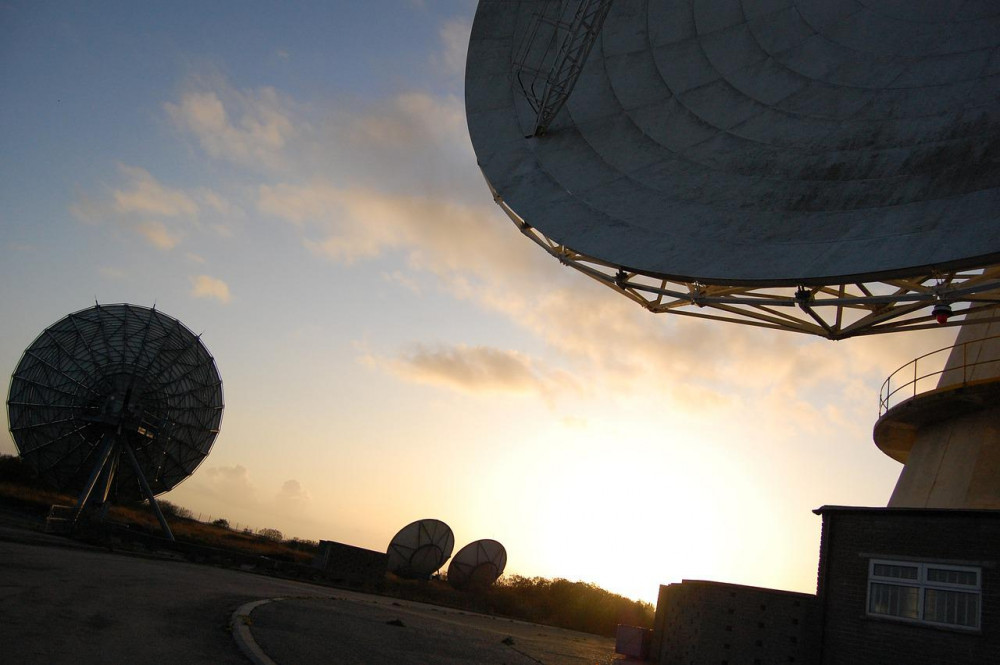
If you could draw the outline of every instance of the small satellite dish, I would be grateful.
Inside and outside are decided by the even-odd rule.
[[[218,434],[223,414],[222,382],[214,360],[200,339],[179,321],[153,309],[127,304],[99,305],[69,315],[44,330],[26,350],[12,375],[7,404],[11,434],[23,462],[47,483],[62,491],[80,492],[72,520],[74,524],[96,488],[102,502],[148,499],[168,537],[173,538],[153,496],[167,491],[189,476],[208,454]]]
[[[493,584],[502,574],[505,568],[507,557],[506,551],[503,545],[497,541],[489,539],[482,539],[468,544],[459,550],[450,563],[447,577],[449,584],[457,589],[467,589],[484,588]]]
[[[440,568],[451,555],[454,547],[454,535],[450,527],[442,521],[434,519],[422,519],[407,525],[394,536],[387,549],[387,570],[397,576],[409,579],[427,579]]]

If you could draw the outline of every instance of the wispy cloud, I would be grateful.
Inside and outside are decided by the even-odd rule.
[[[457,18],[446,21],[439,31],[439,36],[442,46],[442,51],[432,57],[432,63],[438,67],[442,74],[453,77],[464,77],[466,59],[470,35],[472,26],[470,21],[464,18]]]
[[[218,466],[205,468],[196,475],[198,483],[204,491],[220,498],[227,498],[233,502],[251,505],[256,505],[259,501],[256,488],[252,482],[247,468],[239,464],[231,466]]]
[[[124,279],[126,276],[125,272],[120,269],[108,266],[102,266],[98,269],[100,274],[107,279],[118,280]]]
[[[179,232],[171,231],[164,222],[157,220],[149,220],[136,223],[135,230],[151,244],[161,249],[168,250],[173,249],[181,240],[182,236]]]
[[[213,190],[203,187],[187,190],[166,185],[143,168],[125,164],[118,164],[119,183],[106,189],[99,197],[81,191],[69,210],[78,220],[98,226],[109,222],[136,235],[150,245],[162,250],[170,250],[178,246],[191,234],[202,230],[202,217],[207,216],[217,221],[212,226],[219,234],[223,234],[219,229],[227,219],[238,219],[243,214],[240,208]]]
[[[447,137],[451,141],[460,132],[465,133],[464,107],[455,96],[439,97],[423,92],[407,92],[398,94],[387,101],[383,108],[374,108],[355,115],[349,126],[354,130],[348,135],[352,142],[356,144],[395,148],[411,148]]]
[[[192,495],[202,499],[218,514],[228,516],[233,526],[239,521],[254,528],[271,527],[275,516],[285,520],[294,520],[300,523],[310,523],[312,517],[306,514],[312,507],[311,493],[296,479],[286,480],[273,494],[268,488],[259,486],[254,480],[249,470],[241,463],[230,466],[213,466],[202,469],[174,492],[184,495]]]
[[[146,170],[138,167],[121,164],[118,170],[128,182],[125,189],[115,189],[112,194],[115,211],[122,214],[154,215],[161,217],[192,217],[197,215],[199,208],[195,201],[186,193],[178,189],[169,188],[160,183]]]
[[[251,90],[239,91],[213,77],[193,79],[179,101],[166,103],[163,108],[178,128],[195,136],[203,150],[211,157],[226,160],[242,166],[254,167],[279,168],[285,163],[283,151],[298,131],[289,99],[270,86]]]
[[[225,304],[231,301],[231,295],[229,287],[227,283],[220,279],[205,275],[199,275],[191,278],[192,287],[191,294],[194,298],[202,298],[213,299]]]
[[[306,491],[298,480],[290,479],[284,482],[275,496],[275,503],[279,510],[290,515],[299,515],[308,508],[311,502],[311,497],[310,493]]]
[[[418,344],[396,357],[383,363],[393,372],[408,380],[451,388],[470,393],[494,393],[498,392],[549,396],[560,390],[570,390],[575,387],[573,379],[565,372],[551,368],[545,362],[519,352],[483,346],[472,346],[460,345],[430,347]]]

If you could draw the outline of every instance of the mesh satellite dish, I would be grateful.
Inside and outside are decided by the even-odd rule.
[[[466,105],[469,130],[477,158],[496,200],[522,232],[554,256],[651,310],[815,334],[829,338],[956,324],[951,315],[993,310],[1000,301],[1000,68],[1000,6],[995,3],[909,3],[892,0],[803,2],[627,0],[480,0],[466,60]]]
[[[493,584],[502,574],[505,568],[507,557],[506,551],[502,544],[497,541],[489,539],[482,539],[468,544],[459,550],[452,559],[448,569],[448,583],[458,589],[474,589],[485,588]]]
[[[72,520],[74,524],[97,487],[102,502],[148,499],[168,537],[173,538],[154,497],[174,487],[193,472],[209,452],[219,432],[223,410],[222,382],[214,360],[198,337],[177,320],[153,309],[127,304],[97,306],[71,314],[45,329],[24,353],[11,378],[7,407],[11,433],[23,462],[49,484],[63,491],[80,492]]]
[[[450,527],[442,521],[434,519],[422,519],[407,525],[394,536],[387,549],[387,570],[397,576],[409,579],[427,579],[439,569],[451,555],[454,547],[454,535]]]

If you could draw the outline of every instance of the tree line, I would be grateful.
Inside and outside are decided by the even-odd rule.
[[[594,584],[557,578],[527,577],[512,575],[503,577],[485,594],[494,612],[538,623],[613,637],[618,624],[652,627],[655,608],[649,603],[630,599],[606,590]]]

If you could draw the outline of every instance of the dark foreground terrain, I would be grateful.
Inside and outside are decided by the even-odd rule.
[[[9,525],[0,527],[0,640],[4,662],[67,664],[139,662],[151,665],[185,663],[242,664],[250,662],[237,646],[229,624],[235,610],[249,602],[268,599],[283,599],[257,606],[246,621],[252,638],[266,655],[281,665],[320,663],[542,663],[550,665],[609,663],[613,658],[613,639],[416,603],[156,557],[125,555],[80,545],[70,540]]]

